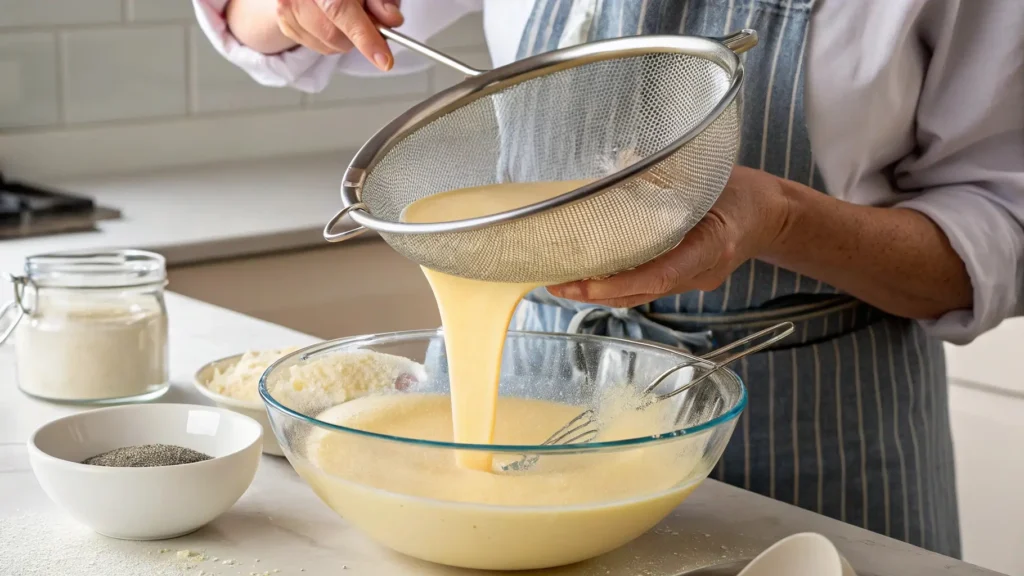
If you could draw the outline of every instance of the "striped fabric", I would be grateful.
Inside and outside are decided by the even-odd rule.
[[[888,316],[816,280],[754,260],[740,267],[718,290],[672,295],[635,310],[609,310],[561,300],[537,290],[518,310],[512,327],[519,330],[572,331],[652,340],[682,346],[700,354],[782,319],[794,321],[798,332],[782,347],[752,356],[736,368],[749,388],[750,404],[713,476],[726,482],[953,557],[960,557],[960,539],[942,343],[929,338],[912,322]],[[741,28],[755,28],[761,37],[758,47],[744,55],[746,76],[741,98],[742,128],[740,163],[825,190],[814,162],[804,116],[802,71],[812,0],[537,0],[521,41],[520,58],[584,41],[640,34],[678,33],[719,37]]]

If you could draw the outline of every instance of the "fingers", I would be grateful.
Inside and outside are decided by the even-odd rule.
[[[373,18],[382,24],[389,27],[394,28],[401,26],[404,22],[404,18],[399,9],[400,4],[398,0],[366,0],[366,8]]]
[[[326,55],[333,54],[338,52],[305,32],[293,19],[279,19],[278,25],[280,30],[285,36],[293,41],[314,51]]]
[[[349,39],[356,49],[383,71],[389,70],[393,64],[393,57],[387,43],[377,30],[375,25],[359,0],[319,0],[322,10],[334,24]]]
[[[680,281],[676,269],[656,262],[651,262],[633,270],[623,272],[602,280],[587,280],[549,287],[549,291],[556,296],[579,301],[597,303],[639,296],[652,300],[660,294],[668,294]]]
[[[722,261],[725,250],[718,235],[706,227],[698,226],[691,231],[679,246],[664,255],[633,270],[626,271],[602,280],[587,280],[549,287],[549,291],[556,296],[574,300],[618,307],[633,306],[651,301],[662,296],[695,289],[708,289],[719,283],[717,269]]]
[[[369,0],[365,9],[361,0],[277,0],[278,25],[284,35],[296,42],[322,54],[345,53],[355,47],[381,70],[389,70],[393,65],[393,57],[387,43],[377,30],[374,17],[386,26],[394,27],[402,24],[404,18],[399,11],[397,0]],[[373,14],[373,19],[367,11]]]
[[[286,35],[303,45],[322,54],[334,54],[348,52],[352,47],[351,43],[341,30],[340,31],[313,0],[280,0],[279,5],[279,26]]]
[[[611,308],[632,308],[649,303],[657,299],[657,295],[641,295],[635,296],[605,300],[588,301],[588,303],[594,304]]]

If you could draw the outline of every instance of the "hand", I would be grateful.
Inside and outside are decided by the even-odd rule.
[[[349,52],[354,47],[381,70],[389,70],[393,64],[393,57],[386,41],[377,30],[375,21],[390,27],[400,26],[404,21],[399,9],[399,0],[231,0],[226,7],[226,19],[234,35],[244,44],[258,51],[269,54],[284,51],[298,44],[325,55]]]
[[[619,308],[639,306],[667,295],[696,290],[710,291],[716,289],[741,264],[771,250],[788,222],[788,201],[782,191],[782,180],[763,171],[737,166],[733,171],[725,189],[710,211],[684,238],[678,247],[637,268],[620,273],[606,279],[582,281],[548,287],[554,296]]]

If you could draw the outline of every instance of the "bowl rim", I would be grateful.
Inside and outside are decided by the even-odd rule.
[[[424,329],[382,333],[339,338],[318,343],[301,348],[280,358],[268,366],[261,376],[259,382],[259,394],[268,408],[316,427],[328,430],[422,447],[501,453],[528,453],[533,454],[584,453],[655,444],[708,431],[737,418],[746,407],[748,400],[747,389],[740,375],[727,367],[721,368],[733,377],[740,387],[740,398],[729,410],[718,416],[700,424],[655,435],[609,441],[562,445],[467,444],[411,438],[367,431],[326,422],[284,406],[271,395],[267,388],[267,376],[277,369],[279,365],[298,357],[308,357],[337,347],[392,338],[414,339],[428,337],[443,337],[443,329]],[[649,348],[668,353],[690,360],[696,357],[681,350],[653,342],[584,334],[508,330],[508,335],[551,337],[560,337],[577,340],[614,342]]]
[[[209,389],[207,384],[202,383],[199,376],[205,371],[214,367],[219,364],[231,362],[237,364],[246,353],[242,352],[207,362],[197,369],[193,375],[192,382],[193,385],[199,393],[217,403],[234,408],[244,409],[262,412],[266,409],[263,400],[251,402],[235,398],[215,392]]]
[[[26,443],[29,455],[79,471],[91,473],[124,474],[154,474],[165,473],[169,467],[176,470],[188,468],[195,469],[211,465],[215,462],[230,458],[247,451],[262,441],[264,433],[263,426],[253,418],[225,408],[198,404],[176,403],[155,403],[151,404],[130,404],[105,407],[73,413],[50,420],[37,427],[29,437]],[[254,439],[240,447],[220,456],[214,456],[207,460],[170,466],[130,467],[96,466],[59,458],[40,447],[37,443],[38,436],[46,429],[59,423],[98,414],[119,411],[166,409],[174,409],[199,409],[215,411],[230,418],[238,418],[255,427],[257,434]]]

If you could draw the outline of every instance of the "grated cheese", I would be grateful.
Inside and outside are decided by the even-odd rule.
[[[258,393],[259,379],[270,364],[287,354],[298,349],[293,347],[279,350],[261,351],[250,351],[245,353],[238,362],[224,370],[217,369],[206,387],[213,392],[239,400],[260,403],[261,399]]]
[[[289,378],[276,384],[271,394],[284,405],[303,411],[316,407],[331,406],[375,392],[397,389],[426,380],[426,373],[422,365],[403,357],[363,350],[359,350],[324,356],[290,368]]]
[[[284,405],[301,410],[311,407],[331,406],[378,391],[397,389],[427,379],[423,366],[407,358],[364,350],[327,355],[290,367],[288,376],[273,384],[272,395]],[[269,365],[297,348],[246,352],[237,363],[223,370],[217,369],[207,385],[211,391],[239,400],[261,403],[258,391],[259,380]]]

